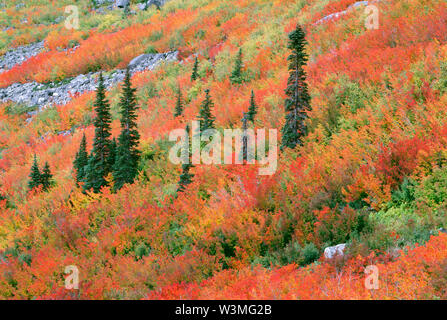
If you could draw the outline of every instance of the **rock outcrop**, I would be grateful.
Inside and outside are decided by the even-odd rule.
[[[324,253],[324,257],[327,259],[331,259],[337,256],[343,257],[346,246],[346,244],[338,244],[338,245],[325,248]]]
[[[42,84],[36,82],[22,83],[16,83],[6,88],[0,89],[0,100],[4,102],[9,101],[34,107],[37,106],[39,111],[50,105],[63,105],[69,102],[73,97],[89,91],[95,91],[99,72],[96,73],[82,74],[68,81],[57,83]],[[162,61],[177,61],[178,51],[173,52],[153,54],[145,54],[133,59],[129,65],[130,70],[132,74],[147,70],[151,70],[158,66]],[[112,72],[104,74],[104,82],[106,87],[109,88],[122,81],[125,75],[125,70],[119,69]]]
[[[325,22],[332,19],[335,19],[346,14],[350,11],[360,6],[368,6],[368,4],[374,1],[359,1],[352,4],[345,10],[339,12],[333,13],[322,18],[315,23],[316,24],[324,23]]]
[[[168,0],[147,0],[149,1],[143,2],[138,4],[138,8],[141,10],[145,10],[149,8],[149,7],[153,5],[157,7],[158,8],[162,7]]]
[[[8,70],[12,68],[16,65],[23,63],[26,60],[38,54],[44,50],[44,41],[39,42],[35,43],[29,45],[21,46],[7,52],[2,56],[0,56],[0,73],[4,71]]]

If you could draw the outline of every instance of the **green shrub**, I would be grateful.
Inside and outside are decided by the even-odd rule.
[[[420,185],[416,188],[415,193],[415,197],[417,201],[422,203],[431,208],[436,209],[445,203],[447,199],[447,168],[434,168],[432,175],[424,179]]]
[[[148,247],[147,247],[145,243],[140,243],[135,249],[135,256],[137,260],[138,260],[145,256],[149,255],[150,251]]]
[[[157,49],[152,45],[148,45],[145,51],[146,54],[154,54],[158,53]]]
[[[301,265],[306,265],[311,263],[318,259],[320,257],[320,253],[318,249],[315,245],[314,243],[309,243],[303,248],[301,256]]]
[[[27,253],[21,253],[18,258],[19,262],[23,264],[26,263],[29,267],[32,261],[32,257],[31,254]]]

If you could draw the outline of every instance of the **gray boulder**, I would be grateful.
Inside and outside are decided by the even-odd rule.
[[[139,3],[138,6],[139,10],[144,11],[145,9],[146,11],[148,7],[148,3],[146,2],[142,2],[144,3]]]
[[[327,259],[331,259],[337,256],[343,257],[346,246],[346,244],[338,244],[338,245],[325,248],[324,253],[325,258]]]

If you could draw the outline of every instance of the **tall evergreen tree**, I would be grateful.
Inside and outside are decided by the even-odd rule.
[[[281,149],[286,147],[294,149],[297,144],[302,144],[302,137],[306,135],[307,131],[305,123],[307,116],[307,111],[311,111],[310,101],[310,97],[308,93],[308,87],[306,81],[306,74],[303,68],[306,64],[308,59],[305,49],[307,42],[305,38],[305,33],[298,24],[296,30],[290,33],[288,47],[292,52],[288,58],[289,64],[289,75],[287,88],[285,92],[287,96],[285,103],[286,119],[284,127],[282,129],[282,140]]]
[[[242,128],[243,132],[242,145],[242,160],[244,164],[248,159],[248,140],[247,131],[248,127],[247,123],[248,119],[248,113],[244,113],[244,115],[242,119]]]
[[[38,164],[36,155],[34,155],[34,159],[33,163],[29,177],[30,177],[30,182],[29,180],[28,186],[29,190],[31,190],[37,187],[42,184],[41,175],[41,173]]]
[[[180,86],[178,89],[177,96],[176,104],[175,109],[174,117],[182,116],[184,108],[183,104],[183,100]]]
[[[120,189],[125,183],[133,183],[133,182],[138,172],[137,168],[140,155],[138,147],[140,136],[137,129],[137,111],[136,94],[135,96],[136,89],[132,88],[129,69],[127,69],[122,94],[120,101],[121,127],[121,133],[119,137],[116,152],[116,158],[113,175],[115,184],[114,186],[116,190]]]
[[[186,186],[190,184],[194,175],[190,173],[190,168],[194,167],[191,162],[191,158],[190,156],[191,152],[188,152],[189,158],[189,159],[188,163],[184,164],[182,164],[182,173],[179,180],[178,186],[177,193],[182,192],[186,189]],[[185,147],[189,149],[190,151],[190,145],[189,140],[190,129],[188,124],[186,127],[186,132],[188,136],[187,143],[189,144]]]
[[[212,114],[212,109],[214,105],[214,104],[209,94],[209,89],[205,90],[206,95],[205,99],[202,103],[200,108],[198,120],[200,121],[200,129],[203,133],[206,129],[210,129],[214,128],[214,124],[215,118]]]
[[[234,67],[232,73],[230,77],[230,80],[232,84],[240,84],[243,82],[242,73],[242,49],[240,48],[237,55]]]
[[[111,121],[110,108],[109,104],[105,96],[105,87],[102,72],[99,77],[99,81],[96,93],[96,99],[94,104],[96,115],[94,122],[95,130],[95,135],[92,152],[86,168],[84,190],[88,190],[93,188],[94,192],[99,192],[101,187],[107,185],[106,176],[111,172],[110,159],[110,143],[111,129],[110,125]]]
[[[198,59],[199,58],[195,57],[195,61],[194,63],[192,72],[191,77],[191,81],[195,81],[199,77],[198,72]]]
[[[42,171],[41,177],[41,181],[44,192],[45,191],[49,190],[52,184],[52,179],[53,175],[51,173],[50,168],[48,162],[46,162]]]
[[[250,121],[253,123],[254,123],[254,119],[257,113],[257,108],[255,102],[255,98],[253,90],[251,92],[250,104],[248,112],[246,116],[248,121]]]
[[[73,166],[76,172],[76,183],[78,184],[84,180],[85,174],[85,167],[87,166],[88,162],[88,156],[86,139],[85,134],[84,134],[81,141],[79,149],[75,157],[75,159],[73,163]]]

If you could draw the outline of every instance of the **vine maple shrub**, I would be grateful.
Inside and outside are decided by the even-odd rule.
[[[43,51],[7,70],[0,70],[0,97],[7,86],[36,81],[47,91],[55,93],[60,84],[66,84],[79,75],[100,71],[105,75],[124,68],[138,55],[178,51],[178,60],[161,63],[155,68],[131,74],[125,82],[99,90],[74,96],[66,105],[32,106],[1,100],[0,106],[0,299],[446,299],[447,215],[447,3],[442,0],[396,0],[367,2],[379,10],[378,30],[370,20],[364,1],[348,0],[316,1],[267,0],[170,0],[158,9],[139,10],[136,1],[132,1],[129,16],[120,9],[94,8],[91,1],[79,0],[79,30],[67,30],[64,25],[64,7],[73,4],[72,0],[42,1],[7,1],[0,11],[0,66],[6,53],[20,45],[44,41]],[[325,248],[344,248],[342,257],[325,258]],[[80,276],[76,287],[72,282],[67,268]]]

